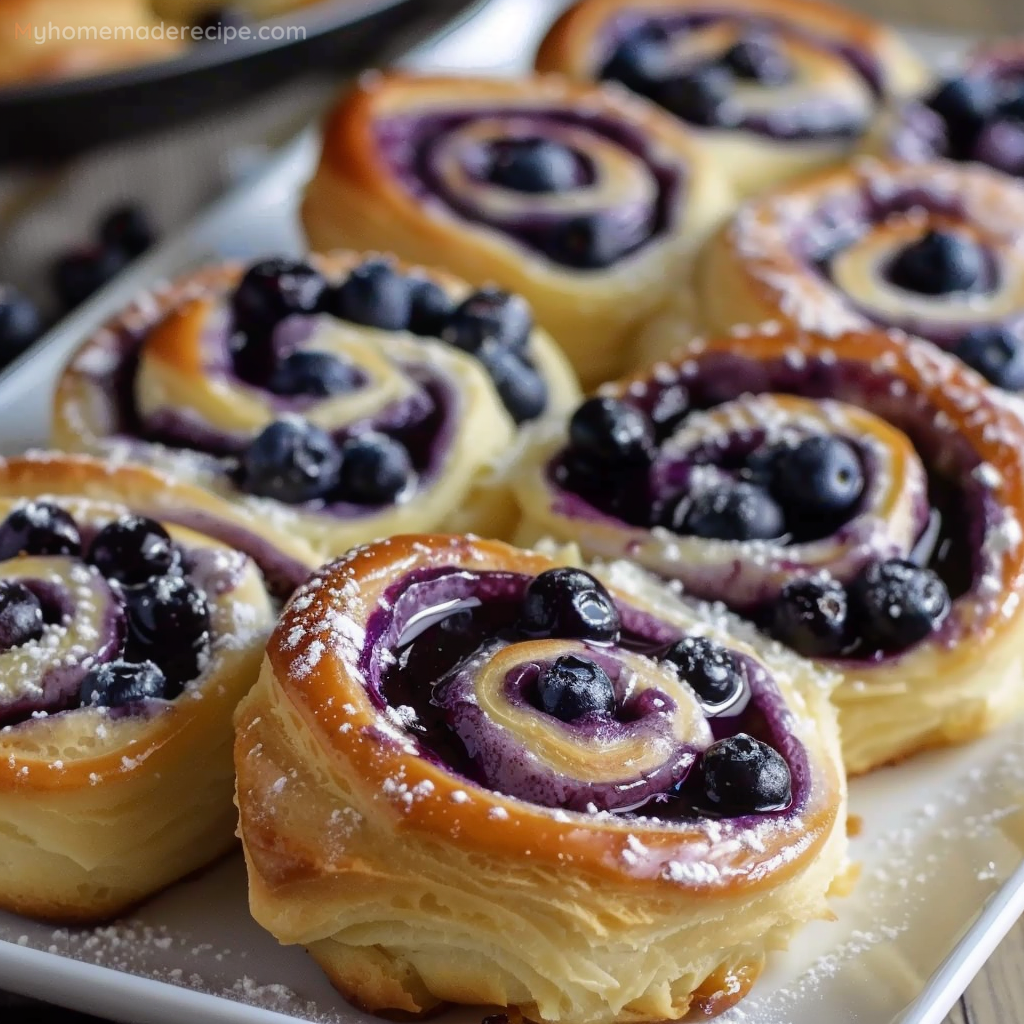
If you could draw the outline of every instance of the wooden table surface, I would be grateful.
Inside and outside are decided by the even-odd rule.
[[[21,276],[12,272],[15,266],[32,276],[59,240],[83,236],[96,211],[119,199],[144,194],[154,202],[164,225],[174,224],[211,197],[230,174],[224,159],[240,145],[250,146],[278,142],[319,107],[327,93],[323,84],[306,83],[285,89],[274,103],[259,102],[250,109],[181,130],[174,136],[156,137],[132,148],[131,159],[114,151],[47,174],[0,177],[0,277]],[[989,35],[1024,33],[1024,0],[847,0],[848,5],[900,24]],[[944,1024],[1017,1024],[1024,1021],[1024,920],[1020,921],[954,1008]],[[0,1021],[9,1024],[93,1024],[93,1019],[0,993]],[[889,1024],[865,1020],[862,1024]]]

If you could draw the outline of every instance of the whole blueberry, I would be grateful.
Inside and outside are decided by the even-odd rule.
[[[439,338],[448,320],[455,308],[455,303],[441,285],[427,278],[414,276],[409,278],[409,286],[411,291],[409,329],[414,334],[425,337]]]
[[[668,69],[670,56],[669,37],[667,32],[658,25],[647,25],[623,38],[598,74],[601,79],[620,82],[628,88],[643,95],[647,95],[654,84],[664,77]]]
[[[116,661],[98,666],[87,673],[81,682],[79,689],[79,699],[82,706],[117,708],[150,699],[162,699],[167,697],[167,681],[163,672],[158,666],[149,661],[134,663],[123,661]]]
[[[284,396],[300,396],[325,397],[357,390],[361,382],[360,374],[352,365],[327,352],[315,351],[298,351],[290,354],[280,361],[272,370],[267,386],[271,392]]]
[[[179,554],[169,534],[159,522],[138,515],[130,514],[122,516],[98,531],[89,548],[88,559],[107,579],[115,579],[128,586],[142,583],[152,577],[165,575],[179,566]]]
[[[741,481],[720,484],[701,491],[692,497],[685,495],[670,508],[664,525],[681,534],[726,541],[747,541],[773,539],[782,536],[786,531],[784,515],[780,507],[767,491],[751,483]]]
[[[542,670],[537,683],[538,698],[542,710],[564,722],[570,722],[590,714],[611,715],[615,710],[615,693],[610,679],[605,670],[592,661],[577,655],[566,655],[557,658],[553,663]]]
[[[536,194],[565,191],[573,188],[579,181],[579,159],[573,151],[560,143],[542,138],[527,138],[502,141],[491,147],[487,176],[490,182],[513,191]]]
[[[36,556],[79,555],[81,551],[81,537],[76,524],[69,514],[57,506],[47,502],[32,501],[12,511],[0,526],[0,561],[23,555]]]
[[[723,126],[729,122],[728,112],[729,102],[733,91],[734,81],[731,71],[725,65],[705,65],[666,79],[659,84],[653,98],[662,106],[681,119],[699,126]]]
[[[290,315],[313,315],[322,311],[327,285],[321,273],[307,263],[278,258],[259,262],[249,267],[233,294],[233,307],[238,324],[242,330],[251,336],[267,337],[276,324]]]
[[[541,573],[530,582],[524,596],[520,626],[525,633],[536,636],[587,639],[600,642],[617,642],[622,626],[618,610],[606,588],[592,574],[568,567],[551,569]]]
[[[548,230],[542,240],[543,249],[550,258],[561,265],[582,270],[597,270],[613,265],[633,247],[629,238],[624,236],[620,226],[615,220],[598,212],[571,217],[556,224]]]
[[[844,513],[852,509],[864,491],[864,476],[861,462],[854,447],[844,439],[816,434],[792,446],[783,445],[776,449],[772,462],[770,488],[774,497],[784,508],[804,518]]]
[[[731,652],[708,638],[702,637],[685,637],[670,646],[660,658],[675,667],[681,679],[690,685],[702,703],[711,707],[733,701],[742,690],[745,684],[744,672]]]
[[[370,260],[355,268],[344,282],[334,291],[331,301],[332,312],[341,319],[383,330],[394,331],[406,331],[410,325],[413,291],[409,279],[384,260]]]
[[[167,694],[176,696],[186,682],[199,676],[210,645],[211,616],[207,600],[191,581],[181,576],[155,577],[140,586],[129,588],[126,592],[129,631],[127,653],[135,660],[150,660],[159,666],[167,677]]]
[[[523,350],[527,344],[534,325],[532,312],[528,303],[520,296],[495,288],[488,287],[471,294],[453,311],[441,333],[442,340],[464,351],[475,354],[487,343]]]
[[[772,635],[794,651],[808,657],[827,657],[839,655],[847,643],[848,604],[846,591],[842,584],[831,578],[813,577],[791,581],[783,588],[774,608]]]
[[[889,269],[889,277],[892,283],[904,290],[930,296],[938,296],[971,290],[979,286],[984,279],[986,267],[984,254],[974,242],[963,236],[947,231],[931,230],[919,240],[908,245],[894,259]]]
[[[785,809],[792,801],[792,785],[790,768],[780,753],[765,743],[743,732],[714,743],[703,753],[702,766],[704,790],[709,809],[724,816],[762,813]]]
[[[14,287],[0,285],[0,366],[11,361],[31,345],[42,334],[43,326],[42,318],[36,305]]]
[[[21,583],[11,580],[0,580],[0,652],[12,649],[38,639],[42,636],[45,624],[41,605],[34,593]]]
[[[999,326],[974,328],[961,338],[954,349],[954,354],[996,386],[1011,391],[1024,390],[1024,336]]]
[[[99,236],[103,245],[112,249],[119,250],[132,258],[138,257],[153,245],[156,235],[144,210],[135,205],[127,204],[110,210],[101,221],[99,227]]]
[[[964,158],[972,147],[985,122],[991,118],[998,106],[998,92],[991,79],[983,76],[954,78],[941,83],[925,101],[926,105],[940,115],[945,122],[955,158]]]
[[[793,79],[793,69],[791,63],[775,41],[766,35],[751,35],[739,40],[724,53],[721,59],[723,64],[739,79],[756,82],[765,86],[776,86],[785,84]]]
[[[254,439],[242,457],[242,484],[249,493],[278,500],[288,504],[297,504],[322,498],[336,487],[341,466],[341,456],[338,447],[330,436],[318,427],[300,420],[289,418],[273,422]]]
[[[57,259],[51,269],[51,279],[54,290],[64,309],[69,310],[78,306],[114,278],[126,264],[127,256],[120,250],[104,246],[91,246],[77,249]]]
[[[480,349],[477,355],[492,381],[504,406],[518,425],[538,418],[546,411],[549,396],[547,384],[542,376],[519,351],[501,345],[487,344]]]
[[[850,614],[855,634],[860,637],[869,650],[899,651],[907,649],[939,628],[950,612],[950,598],[946,585],[934,571],[905,560],[893,559],[871,564],[854,580],[849,589]]]
[[[627,402],[611,397],[596,397],[587,400],[578,407],[569,423],[569,446],[572,451],[604,466],[646,466],[651,462],[655,448],[653,425],[642,410]]]
[[[408,450],[398,441],[382,433],[372,431],[347,439],[341,448],[341,465],[338,488],[339,498],[359,504],[380,505],[394,501],[408,486],[414,473]]]

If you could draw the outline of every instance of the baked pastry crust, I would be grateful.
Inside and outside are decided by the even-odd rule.
[[[1024,638],[1021,601],[1024,585],[1024,425],[1012,402],[972,371],[932,346],[880,331],[840,332],[818,335],[775,326],[692,341],[649,369],[606,388],[608,394],[646,403],[677,386],[704,398],[664,444],[684,450],[724,432],[795,426],[868,444],[873,466],[861,511],[831,535],[813,543],[716,541],[674,533],[663,527],[633,526],[591,508],[575,491],[571,502],[550,469],[567,440],[563,431],[543,441],[524,461],[516,492],[524,511],[521,542],[544,536],[577,543],[586,557],[628,557],[663,578],[675,580],[694,598],[758,607],[777,598],[786,581],[824,571],[846,583],[872,558],[909,558],[930,527],[930,473],[959,487],[963,504],[945,512],[964,532],[951,542],[972,565],[966,590],[956,596],[941,628],[905,651],[875,660],[817,659],[819,670],[838,672],[841,680],[833,698],[839,709],[845,767],[855,775],[922,750],[970,740],[1022,711],[1024,700],[1018,683]]]
[[[541,44],[535,63],[539,71],[563,74],[578,82],[598,79],[607,39],[618,20],[639,26],[646,18],[709,18],[691,29],[695,39],[682,44],[697,54],[724,50],[743,35],[744,24],[773,32],[773,39],[795,68],[795,81],[760,88],[756,82],[743,81],[746,102],[759,116],[795,99],[817,102],[830,98],[846,103],[869,124],[872,109],[888,96],[909,96],[922,89],[930,77],[922,62],[891,29],[846,9],[813,0],[729,0],[709,6],[704,0],[650,0],[637,15],[630,0],[580,0],[559,18]],[[751,195],[788,179],[842,161],[856,145],[856,138],[774,138],[760,131],[697,126],[693,129],[709,152],[717,171],[730,180],[741,195]]]
[[[235,0],[232,7],[253,18],[261,19],[274,17],[309,7],[313,7],[323,0]],[[153,6],[159,16],[185,23],[191,23],[201,16],[211,13],[211,5],[210,0],[153,0]]]
[[[231,719],[236,704],[254,682],[276,612],[254,562],[196,531],[167,521],[167,530],[194,558],[198,554],[227,573],[220,584],[211,577],[205,593],[211,614],[211,645],[208,664],[180,697],[115,710],[87,707],[28,717],[0,729],[0,857],[0,907],[27,916],[63,922],[101,921],[120,914],[161,889],[212,862],[233,847]],[[53,455],[0,461],[0,520],[28,500],[42,499],[71,513],[81,526],[98,527],[129,511],[158,516],[160,507],[182,511],[192,492],[138,466],[117,468],[91,460]],[[66,621],[67,632],[87,646],[95,635],[88,625],[96,611],[82,595],[81,561],[64,557],[24,557],[1,563],[0,577],[61,579],[75,601]],[[4,676],[0,685],[5,704],[27,686],[30,692],[57,663],[81,672],[82,653],[61,640],[53,652],[30,650],[30,678],[17,674],[18,649],[3,652]]]
[[[514,507],[502,482],[518,448],[516,426],[478,360],[450,345],[402,332],[387,332],[321,316],[324,349],[335,350],[369,377],[372,386],[349,397],[320,400],[302,413],[329,431],[372,416],[381,406],[401,400],[415,385],[414,373],[429,373],[443,381],[452,406],[440,464],[410,498],[357,514],[309,505],[289,505],[243,493],[225,469],[225,460],[195,447],[161,444],[138,432],[138,413],[144,411],[158,422],[168,414],[232,439],[250,440],[279,415],[268,392],[249,386],[215,364],[210,370],[209,332],[226,329],[225,295],[242,279],[242,267],[229,264],[204,268],[139,301],[87,341],[72,358],[57,387],[52,435],[56,447],[153,465],[212,491],[276,532],[293,535],[323,556],[339,554],[355,543],[404,530],[444,525],[501,535],[514,528]],[[575,402],[579,387],[563,356],[544,332],[534,328],[527,349],[548,387],[550,415]],[[325,274],[336,278],[361,263],[362,255],[341,252],[312,259]],[[457,298],[469,294],[469,286],[450,275],[432,271],[429,276]]]
[[[414,77],[392,73],[366,77],[340,101],[328,118],[319,167],[306,192],[301,217],[313,248],[381,246],[424,265],[442,265],[476,284],[495,282],[528,298],[539,319],[565,351],[586,386],[604,380],[631,364],[631,345],[636,329],[686,283],[692,252],[728,212],[732,199],[692,135],[666,114],[623,93],[547,76],[513,81],[476,78]],[[442,118],[466,115],[470,132],[482,125],[490,138],[518,137],[535,118],[573,118],[567,140],[598,168],[596,184],[555,194],[529,195],[463,180],[452,170],[458,209],[408,186],[395,171],[380,141],[379,127],[392,118]],[[484,209],[527,219],[532,209],[547,218],[583,217],[636,202],[658,188],[649,164],[596,130],[604,122],[639,142],[663,173],[684,178],[665,202],[665,227],[607,265],[580,269],[559,262],[510,235],[501,223],[484,220],[471,206],[478,200]],[[422,145],[447,145],[456,163],[467,140],[450,141],[439,129]],[[637,215],[619,212],[626,223]]]
[[[1024,186],[986,167],[945,162],[913,164],[864,157],[842,169],[826,172],[744,204],[701,252],[696,273],[696,319],[709,334],[727,331],[735,325],[769,322],[827,335],[879,326],[902,330],[950,349],[972,328],[1010,324],[1024,309],[1024,260],[1016,243],[1024,224]],[[936,229],[973,241],[997,268],[990,288],[934,295],[914,294],[890,282],[886,270],[901,249]],[[651,325],[641,346],[645,361],[654,361],[693,337],[694,301],[689,299]]]
[[[5,30],[0,36],[0,86],[85,76],[175,56],[183,47],[181,40],[145,35],[138,30],[151,30],[160,24],[144,0],[105,0],[101,3],[85,3],[81,0],[0,0],[0,15],[4,17]],[[66,39],[61,35],[48,33],[44,42],[39,42],[33,32],[45,30],[51,25],[67,28],[97,29],[97,38]],[[109,31],[111,39],[99,38],[100,31]],[[16,31],[15,27],[28,26],[25,31]]]
[[[782,698],[794,743],[805,749],[810,781],[797,818],[674,821],[565,810],[503,795],[452,771],[439,758],[422,756],[408,711],[387,706],[370,677],[393,655],[391,641],[373,638],[405,582],[446,572],[536,574],[567,561],[467,537],[408,535],[356,550],[322,570],[290,603],[269,645],[263,674],[237,715],[237,794],[254,917],[284,944],[304,944],[346,998],[370,1012],[427,1013],[448,1002],[510,1006],[536,1021],[656,1021],[721,1012],[743,995],[760,971],[766,949],[777,948],[802,921],[828,914],[823,898],[845,855],[845,796],[827,690],[803,662],[767,645],[737,641],[717,622],[683,606],[625,562],[596,570],[620,602],[681,632],[704,632],[766,668]],[[573,765],[595,779],[622,765]],[[654,661],[637,660],[640,676],[655,671]]]

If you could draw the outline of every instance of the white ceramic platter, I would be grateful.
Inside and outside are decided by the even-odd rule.
[[[862,827],[853,849],[863,873],[853,895],[833,902],[838,919],[809,927],[789,952],[776,956],[750,998],[723,1020],[751,1024],[937,1024],[1024,908],[1024,724],[963,749],[931,755],[853,783],[854,820]],[[175,887],[146,906],[133,919],[95,930],[58,930],[0,913],[0,987],[135,1024],[178,1024],[189,1019],[211,1024],[268,1024],[295,1019],[345,1024],[370,1021],[342,1002],[301,950],[281,948],[248,918],[243,864],[236,856],[195,880]],[[156,281],[209,259],[301,250],[295,219],[296,197],[315,160],[316,142],[311,134],[297,141],[257,179],[244,186],[82,308],[0,378],[0,452],[12,453],[46,444],[49,395],[63,358],[101,320]],[[522,66],[559,4],[553,0],[497,0],[472,20],[410,60],[416,67],[510,71]],[[956,42],[918,35],[914,38],[935,60],[956,49]],[[479,1021],[481,1011],[462,1011],[441,1017],[442,1024]]]

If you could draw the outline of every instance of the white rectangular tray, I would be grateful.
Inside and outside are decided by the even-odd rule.
[[[852,812],[863,827],[852,848],[863,872],[853,896],[833,902],[838,920],[808,927],[788,953],[776,956],[751,997],[723,1020],[757,1024],[937,1024],[1024,908],[1024,725],[1017,725],[966,748],[929,755],[852,784]],[[344,1004],[301,950],[281,948],[248,918],[243,864],[237,856],[144,906],[132,920],[96,930],[56,929],[0,913],[0,987],[135,1024],[177,1024],[194,1018],[208,1024],[268,1024],[296,1019],[349,1024],[371,1020]],[[147,285],[209,259],[302,250],[295,217],[296,197],[315,160],[316,140],[311,133],[290,146],[261,177],[230,196],[81,309],[0,378],[0,452],[11,453],[46,443],[50,394],[61,362],[89,331]],[[454,69],[482,66],[503,71],[520,67],[558,4],[544,0],[497,0],[485,12],[413,60],[415,66]],[[955,41],[916,37],[933,57],[956,47]],[[480,1020],[480,1011],[446,1014],[442,1024]]]

